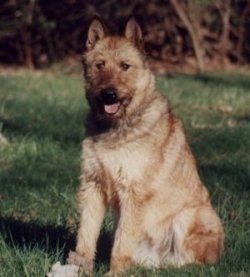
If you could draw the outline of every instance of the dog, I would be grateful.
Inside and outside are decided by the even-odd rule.
[[[157,268],[172,265],[177,267],[191,263],[216,263],[223,253],[224,232],[221,221],[211,205],[207,190],[201,181],[197,172],[197,166],[186,139],[181,122],[171,111],[168,101],[156,89],[154,76],[151,71],[144,51],[142,31],[134,17],[128,20],[122,36],[107,36],[104,25],[99,18],[94,18],[89,26],[85,52],[83,58],[86,97],[90,107],[87,125],[86,137],[83,142],[81,185],[78,194],[80,217],[80,226],[78,232],[76,250],[69,254],[68,262],[81,266],[85,274],[89,276],[93,273],[96,245],[105,213],[110,205],[115,212],[117,222],[111,254],[110,269],[106,276],[117,276],[133,266],[141,266],[149,268]]]

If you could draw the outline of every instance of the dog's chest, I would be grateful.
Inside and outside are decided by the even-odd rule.
[[[149,149],[142,144],[136,143],[132,143],[115,149],[103,149],[98,153],[103,165],[104,169],[108,171],[115,183],[121,185],[126,186],[134,182],[140,182],[142,179],[148,166],[150,159],[150,153]]]

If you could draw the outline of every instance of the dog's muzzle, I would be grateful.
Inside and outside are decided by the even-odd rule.
[[[120,107],[120,103],[121,104],[118,98],[118,93],[116,89],[114,88],[105,88],[100,91],[100,99],[103,105],[104,105],[104,109],[105,113],[110,114],[108,115],[113,115],[117,113]]]

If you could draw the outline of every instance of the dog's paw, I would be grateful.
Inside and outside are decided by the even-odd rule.
[[[75,265],[82,268],[85,275],[90,276],[91,276],[93,269],[93,262],[88,260],[83,256],[81,256],[77,253],[73,251],[70,251],[68,255],[67,262],[67,263],[71,265]]]
[[[79,266],[84,266],[84,257],[81,256],[76,253],[77,252],[70,251],[68,255],[67,262],[69,264],[73,264]]]

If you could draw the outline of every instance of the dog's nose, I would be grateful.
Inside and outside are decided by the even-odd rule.
[[[117,102],[117,93],[116,89],[112,88],[105,88],[100,91],[101,100],[102,100],[104,104],[113,104]]]

